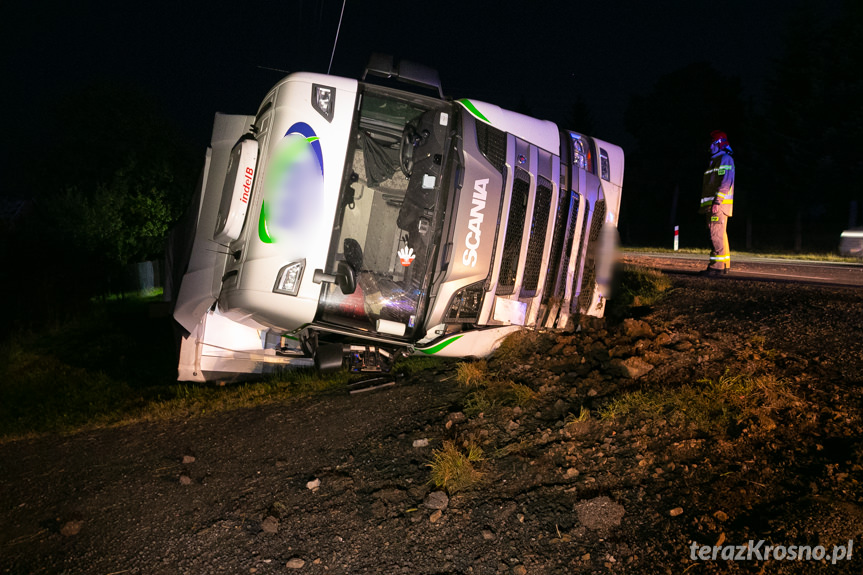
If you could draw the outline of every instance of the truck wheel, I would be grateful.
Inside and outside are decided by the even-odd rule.
[[[344,352],[342,344],[326,344],[324,345],[319,345],[314,356],[314,361],[316,369],[321,372],[336,371],[342,369],[344,361]]]

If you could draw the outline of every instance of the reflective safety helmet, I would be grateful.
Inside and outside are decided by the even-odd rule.
[[[711,132],[710,137],[710,144],[711,150],[715,144],[719,150],[723,149],[729,145],[728,138],[725,132],[716,130]]]

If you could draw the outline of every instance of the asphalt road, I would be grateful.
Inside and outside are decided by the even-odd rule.
[[[728,275],[722,278],[801,283],[846,286],[863,286],[863,264],[746,256],[736,256],[732,251],[732,268]],[[684,274],[696,274],[706,268],[708,257],[702,254],[631,252],[623,251],[620,256],[623,262],[654,267],[666,272]]]

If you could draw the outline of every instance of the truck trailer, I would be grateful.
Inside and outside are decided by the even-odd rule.
[[[184,226],[177,229],[169,252],[174,316],[180,330],[178,380],[203,382],[266,373],[291,367],[386,372],[400,355],[419,354],[452,357],[482,357],[491,354],[509,334],[524,328],[567,328],[580,314],[602,316],[608,292],[610,242],[616,231],[624,169],[624,151],[613,144],[477,100],[444,98],[437,72],[417,64],[374,55],[361,80],[311,73],[291,73],[269,91],[254,116],[216,114],[202,175]]]

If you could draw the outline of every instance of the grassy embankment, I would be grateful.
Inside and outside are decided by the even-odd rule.
[[[52,432],[65,432],[133,423],[140,421],[190,417],[237,408],[284,401],[319,393],[343,391],[352,377],[345,372],[320,376],[308,370],[287,372],[261,381],[224,385],[180,383],[176,381],[176,359],[172,321],[167,317],[150,317],[150,306],[160,298],[156,295],[150,298],[130,297],[93,303],[91,312],[69,321],[14,335],[0,343],[0,441]],[[469,391],[466,413],[475,414],[499,406],[528,405],[532,398],[532,391],[523,385],[501,380],[470,363],[459,373]],[[625,265],[618,273],[614,293],[608,312],[612,319],[626,315],[634,307],[651,305],[670,288],[670,282],[659,272]],[[397,371],[409,374],[439,365],[439,360],[428,356],[400,360]],[[507,354],[509,346],[505,343],[497,354]],[[469,369],[477,372],[471,381]]]
[[[612,435],[615,425],[670,424],[681,429],[692,428],[703,436],[722,438],[744,427],[755,425],[762,430],[776,429],[778,417],[804,405],[791,381],[783,377],[773,369],[778,351],[764,348],[764,338],[756,335],[748,342],[763,360],[735,372],[727,368],[721,376],[696,381],[634,382],[621,386],[598,402],[573,406],[557,425],[574,434],[599,426]],[[549,405],[556,397],[549,398],[535,380],[530,386],[512,381],[506,374],[505,366],[531,361],[532,350],[526,332],[517,332],[508,338],[489,361],[479,360],[462,362],[457,366],[456,379],[465,392],[461,403],[464,415],[476,424],[500,428],[518,407],[520,413],[533,413],[538,405]],[[475,442],[475,434],[444,441],[441,447],[433,451],[429,466],[431,483],[451,493],[482,487],[484,476],[494,460],[516,451],[543,451],[546,440],[539,434],[532,439],[516,438],[485,454]],[[616,337],[614,324],[617,320],[639,314],[671,292],[672,284],[668,278],[656,270],[622,265],[615,275],[615,298],[608,308],[610,337]],[[600,329],[586,332],[595,339],[606,330]],[[555,427],[545,421],[544,426]]]
[[[48,432],[65,432],[152,420],[189,417],[243,407],[285,401],[314,394],[344,390],[352,377],[346,372],[322,377],[309,370],[293,371],[259,381],[224,385],[177,383],[173,327],[169,317],[149,317],[150,304],[158,300],[158,295],[151,298],[132,297],[93,303],[90,313],[69,321],[12,336],[0,343],[0,442]],[[413,372],[427,367],[437,360],[423,357],[404,360],[398,367],[401,372]]]
[[[740,251],[732,249],[732,257],[737,256],[771,259],[782,259],[812,261],[822,261],[840,263],[862,264],[863,260],[859,258],[841,256],[833,252],[817,252],[803,253],[781,252],[752,252]],[[682,248],[675,252],[672,248],[648,247],[621,247],[619,251],[638,253],[657,253],[703,255],[709,255],[710,250],[705,248]]]
[[[491,368],[489,362],[481,359],[458,364],[455,378],[465,393],[462,403],[465,416],[472,418],[494,417],[503,408],[518,408],[524,411],[532,408],[539,394],[529,386],[515,382]],[[656,303],[671,290],[672,284],[668,277],[656,270],[636,266],[622,265],[615,272],[611,300],[606,312],[612,322],[618,321]],[[441,448],[434,450],[429,465],[432,484],[451,493],[469,489],[482,481],[481,464],[486,458],[481,448],[470,441],[460,444],[453,441],[445,441]],[[528,354],[525,332],[516,332],[508,337],[495,352],[493,358],[497,365],[512,363]],[[621,402],[614,412],[610,412],[604,417],[612,417],[640,409],[638,401]],[[589,410],[582,408],[578,416],[571,416],[567,423],[582,423],[591,417]],[[489,457],[504,457],[513,449],[522,448],[521,443],[504,447]]]

